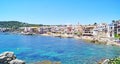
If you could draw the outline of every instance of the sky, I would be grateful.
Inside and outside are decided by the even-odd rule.
[[[22,22],[37,24],[53,25],[64,24],[77,24],[79,22],[81,24],[92,24],[96,22],[99,23],[104,23],[102,22],[109,23],[113,20],[119,20],[120,18],[120,0],[0,0],[0,21],[10,21],[14,20]]]

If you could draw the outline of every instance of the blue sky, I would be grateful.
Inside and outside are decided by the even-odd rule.
[[[43,24],[77,24],[79,22],[81,24],[93,24],[95,22],[99,23],[103,22],[110,23],[112,19],[113,20],[117,20],[120,19],[120,0],[0,0],[0,21],[4,21],[15,20],[23,22],[31,23],[38,24],[36,23]]]

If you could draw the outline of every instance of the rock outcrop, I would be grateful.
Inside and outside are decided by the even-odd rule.
[[[25,62],[21,60],[17,59],[10,61],[10,64],[25,64]]]
[[[16,57],[13,52],[5,52],[1,54],[0,55],[0,64],[25,64],[25,62],[21,60],[17,59],[16,58]]]
[[[61,64],[61,62],[54,62],[47,60],[45,60],[40,62],[34,63],[37,64]]]

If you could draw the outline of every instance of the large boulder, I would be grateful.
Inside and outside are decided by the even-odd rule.
[[[10,64],[25,64],[25,62],[21,60],[17,59],[10,61]]]
[[[13,52],[5,52],[1,54],[0,55],[0,63],[2,63],[6,64],[10,62],[12,60],[16,59],[16,57]]]
[[[0,55],[0,64],[25,64],[25,62],[21,60],[16,59],[16,57],[14,53],[15,52],[5,52],[1,54]]]

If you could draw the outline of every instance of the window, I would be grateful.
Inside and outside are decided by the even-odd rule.
[[[114,24],[115,27],[117,27],[117,24]]]
[[[118,29],[118,32],[120,32],[120,29]]]
[[[112,27],[111,28],[112,30]]]

